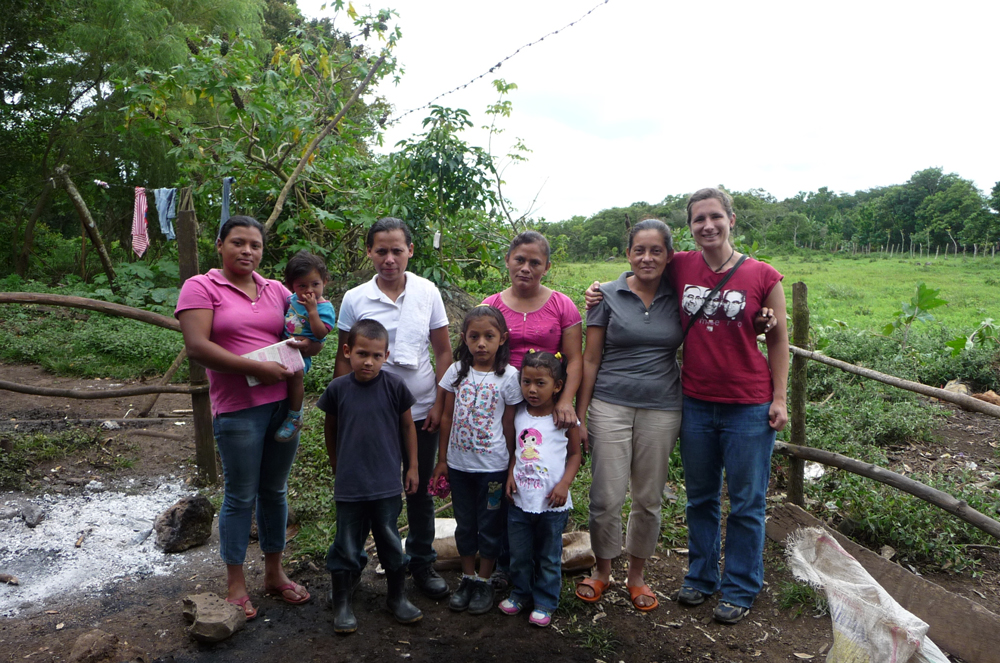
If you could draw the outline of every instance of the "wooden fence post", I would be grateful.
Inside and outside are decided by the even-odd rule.
[[[790,436],[791,444],[806,447],[807,358],[794,355],[792,360],[790,392]],[[809,339],[809,311],[807,301],[807,285],[803,282],[795,282],[792,287],[792,324],[793,344],[799,347],[808,347]],[[789,501],[799,506],[804,506],[804,461],[797,458],[791,458],[790,463],[787,495]]]
[[[210,398],[207,393],[194,393],[192,397],[196,452],[196,461],[200,481],[204,484],[216,484],[218,478]],[[198,236],[198,226],[192,198],[191,187],[181,189],[177,217],[177,234],[179,265],[181,284],[189,278],[200,273],[197,242]],[[207,375],[204,367],[189,359],[189,368],[190,382],[192,386],[207,384]]]

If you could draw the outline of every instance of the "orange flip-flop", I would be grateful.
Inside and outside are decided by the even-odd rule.
[[[651,611],[658,607],[659,603],[655,595],[648,585],[644,585],[640,587],[627,586],[629,592],[632,604],[638,610],[644,612]],[[647,606],[641,606],[636,603],[636,599],[641,596],[645,596],[653,598],[653,603]]]
[[[600,601],[605,590],[613,585],[613,580],[610,580],[606,583],[591,577],[587,577],[577,583],[576,588],[575,595],[581,600],[588,603],[595,603]],[[591,597],[583,596],[578,589],[582,586],[590,587],[595,594]]]

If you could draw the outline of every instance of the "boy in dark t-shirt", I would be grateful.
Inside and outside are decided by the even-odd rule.
[[[387,574],[387,606],[399,623],[414,623],[422,619],[422,613],[406,597],[404,587],[408,557],[403,550],[396,523],[402,509],[401,452],[405,449],[409,462],[405,480],[405,492],[413,495],[418,485],[416,430],[410,412],[414,398],[401,379],[380,369],[388,356],[388,332],[378,321],[368,319],[358,321],[351,329],[342,352],[349,359],[353,373],[333,379],[316,404],[325,414],[325,440],[331,466],[336,479],[334,496],[337,508],[337,532],[327,557],[327,567],[331,574],[335,633],[352,633],[358,628],[351,604],[353,591],[362,571],[361,554],[370,529],[374,538],[379,559]]]

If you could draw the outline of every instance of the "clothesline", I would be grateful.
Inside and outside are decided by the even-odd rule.
[[[131,231],[132,237],[133,251],[138,257],[142,257],[149,245],[148,230],[146,188],[136,186],[135,191],[135,201],[132,227]],[[159,219],[160,228],[168,241],[176,239],[172,221],[176,216],[178,192],[177,188],[161,188],[152,190]],[[221,229],[230,216],[231,184],[236,181],[234,177],[223,177],[222,208],[219,229],[217,233],[217,239],[221,234]],[[111,188],[109,184],[100,180],[94,180],[94,184],[103,188]]]

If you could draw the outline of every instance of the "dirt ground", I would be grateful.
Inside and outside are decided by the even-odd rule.
[[[180,604],[186,595],[203,591],[224,592],[223,567],[216,559],[186,564],[175,574],[116,583],[99,596],[66,596],[23,610],[19,616],[0,621],[0,661],[67,661],[79,636],[98,628],[120,640],[113,661],[394,661],[484,660],[646,662],[823,661],[832,643],[831,619],[798,608],[780,609],[776,599],[779,587],[792,580],[784,562],[781,546],[768,542],[766,554],[766,587],[748,618],[734,626],[720,626],[710,619],[714,602],[688,609],[668,599],[679,586],[687,567],[683,551],[663,550],[648,563],[647,582],[660,596],[661,608],[646,615],[633,610],[621,585],[594,607],[568,598],[548,631],[529,627],[526,616],[506,617],[498,611],[479,617],[450,613],[446,601],[434,602],[411,591],[411,598],[425,612],[423,622],[413,626],[397,625],[383,606],[385,582],[369,567],[354,601],[360,631],[349,637],[334,636],[325,597],[330,583],[319,562],[306,561],[289,570],[294,580],[307,586],[315,598],[305,606],[289,606],[262,594],[262,560],[253,545],[248,556],[248,577],[260,616],[228,641],[214,645],[201,645],[188,638]],[[43,466],[38,490],[56,492],[79,490],[81,476],[113,483],[130,477],[193,476],[193,432],[190,421],[181,427],[166,419],[109,431],[97,450],[81,453],[73,462],[59,461],[59,470]],[[972,461],[984,472],[997,472],[1000,421],[959,411],[940,426],[936,444],[893,449],[894,469],[945,471]],[[0,437],[9,430],[52,430],[63,425],[31,422],[55,419],[119,419],[147,398],[84,401],[0,392]],[[1000,557],[995,547],[969,551],[981,559],[978,576],[923,572],[925,577],[1000,614]],[[3,365],[0,370],[6,380],[42,386],[108,388],[109,381],[54,378],[36,367]],[[164,394],[151,415],[190,408],[190,398]],[[135,434],[141,428],[183,439]],[[445,572],[452,587],[458,584],[455,572]],[[778,480],[773,503],[782,502]],[[625,578],[620,563],[614,575]]]

